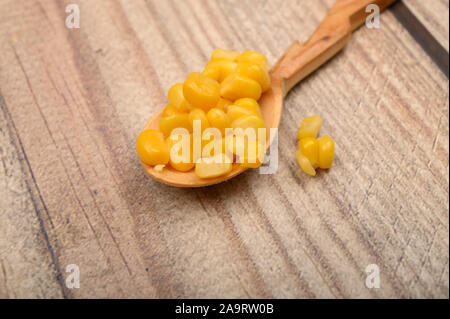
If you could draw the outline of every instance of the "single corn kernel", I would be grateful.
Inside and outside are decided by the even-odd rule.
[[[169,163],[175,170],[185,172],[191,170],[195,165],[193,158],[193,153],[192,149],[193,147],[192,138],[192,134],[174,134],[166,138],[166,142],[168,146],[169,154]]]
[[[226,127],[227,128],[231,128],[231,123],[229,119],[227,114],[222,110],[217,108],[213,108],[208,111],[207,116],[208,122],[209,122],[211,126],[218,128],[221,132],[221,133],[224,137]]]
[[[315,137],[307,137],[302,139],[298,142],[298,148],[304,156],[308,158],[311,164],[316,169],[319,165],[319,144]]]
[[[192,134],[193,140],[192,138],[193,152],[193,162],[197,162],[197,160],[203,156],[205,157],[209,157],[214,156],[214,153],[225,153],[224,143],[218,145],[214,143],[221,143],[222,137],[220,131],[216,128],[210,127],[206,129],[200,134]],[[203,155],[203,151],[205,154]],[[219,146],[222,145],[222,147]]]
[[[154,166],[154,170],[158,172],[162,172],[165,166],[165,164],[159,164]]]
[[[170,88],[168,92],[168,96],[169,104],[173,105],[173,106],[181,112],[185,113],[189,112],[190,109],[192,109],[192,105],[185,99],[183,92],[183,83],[177,83]]]
[[[234,158],[234,155],[238,153],[238,151],[242,151],[244,147],[244,136],[240,137],[238,137],[235,135],[228,135],[223,139],[224,145],[224,153],[228,155],[230,158]]]
[[[213,52],[211,56],[211,60],[218,59],[226,59],[230,60],[235,61],[240,54],[239,52],[229,50],[225,50],[220,48],[216,48]]]
[[[225,147],[226,153],[232,155],[236,155],[236,162],[241,163],[241,166],[245,167],[254,168],[259,167],[262,163],[264,159],[264,145],[257,140],[249,140],[247,136],[239,136],[233,135],[225,137]]]
[[[251,168],[256,168],[262,165],[264,158],[264,150],[262,145],[259,141],[255,140],[248,140],[245,146],[244,153],[244,157],[239,159],[241,166]]]
[[[306,137],[311,137],[316,138],[320,130],[322,122],[322,118],[320,116],[314,115],[315,116],[310,116],[305,118],[302,122],[299,128],[297,138],[300,140]]]
[[[207,118],[206,114],[204,110],[199,108],[194,108],[189,114],[189,122],[192,128],[194,128],[194,120],[200,120],[201,126],[201,132],[210,127],[210,124]]]
[[[222,98],[220,98],[215,107],[216,108],[223,110],[225,112],[227,112],[230,105],[233,105],[233,102],[229,100]]]
[[[270,77],[266,69],[263,69],[260,65],[242,62],[237,65],[236,72],[239,75],[245,77],[250,78],[258,82],[262,88],[262,92],[264,92],[268,90],[270,86]]]
[[[223,81],[226,77],[236,70],[238,64],[237,63],[227,59],[216,59],[209,61],[202,73],[205,76],[215,80],[219,82],[219,83]]]
[[[245,77],[239,75],[235,73],[233,73],[226,77],[220,85],[220,95],[224,98],[234,101],[241,98],[248,97],[257,100],[260,98],[262,92],[261,85],[256,81],[252,79]]]
[[[261,128],[266,128],[264,121],[262,118],[256,115],[247,115],[242,117],[241,117],[232,122],[232,127],[235,128],[240,128],[244,129],[248,128],[252,128],[255,130],[255,134],[257,137],[258,133],[258,129]]]
[[[189,120],[189,115],[184,113],[182,114],[175,114],[170,116],[164,117],[161,118],[159,124],[160,130],[164,135],[165,136],[170,136],[171,133],[173,129],[178,128],[184,128],[188,130],[190,132],[192,132],[192,127]]]
[[[162,117],[166,117],[177,114],[183,114],[184,112],[179,111],[176,107],[170,104],[169,104],[163,109],[162,116]]]
[[[218,136],[217,136],[213,133],[208,136],[209,135],[205,133],[215,128],[208,128],[202,135],[202,139],[201,143],[202,151],[201,156],[204,157],[212,157],[218,154],[222,153],[226,153],[225,148],[225,143],[224,139]]]
[[[236,100],[234,103],[234,105],[243,107],[248,109],[254,111],[254,113],[260,115],[261,117],[261,113],[259,105],[257,101],[251,98],[243,98]]]
[[[221,70],[219,66],[217,65],[206,65],[203,71],[202,70],[202,75],[203,75],[208,78],[212,79],[219,82],[219,80],[221,76]]]
[[[226,152],[223,152],[231,155],[238,155],[243,156],[245,149],[246,138],[247,137],[243,136],[230,135],[225,137],[225,148]]]
[[[254,110],[253,110],[240,106],[234,105],[230,107],[227,113],[228,116],[230,121],[233,122],[239,118],[249,115],[254,115],[261,116]]]
[[[148,165],[168,164],[169,159],[169,154],[167,146],[164,140],[163,134],[157,130],[149,129],[141,132],[137,139],[136,144],[137,152],[142,162]]]
[[[307,157],[303,155],[302,154],[300,150],[297,150],[295,154],[297,161],[302,170],[309,175],[314,176],[316,175],[316,172],[314,168],[311,164],[311,163]]]
[[[195,165],[195,174],[200,178],[212,178],[224,175],[229,173],[232,169],[232,164],[230,159],[224,154],[218,154],[217,156],[209,158],[203,158],[198,161]]]
[[[260,66],[265,70],[267,71],[269,67],[267,59],[263,54],[249,50],[246,50],[239,55],[236,60],[238,63],[241,62],[247,63],[256,64]]]
[[[216,81],[205,76],[198,72],[194,72],[189,75],[184,83],[183,88],[183,92],[184,96],[188,102],[196,108],[200,108],[206,111],[215,106],[219,100],[220,96],[220,84]]]
[[[319,167],[323,169],[327,169],[331,167],[333,162],[334,156],[334,147],[335,147],[333,139],[329,136],[326,135],[317,139],[319,150]]]

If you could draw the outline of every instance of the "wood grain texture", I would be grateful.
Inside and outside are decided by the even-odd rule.
[[[403,0],[404,3],[433,35],[444,48],[449,52],[449,0],[433,0],[429,1],[411,0]]]
[[[364,298],[449,298],[449,153],[448,80],[389,11],[382,15],[380,29],[359,29],[343,52],[293,89],[286,98],[279,133],[279,168],[275,175],[260,175],[252,169],[227,182],[202,189],[177,189],[159,184],[145,176],[135,152],[135,138],[149,117],[166,103],[166,93],[171,84],[182,81],[189,71],[200,70],[215,47],[263,51],[272,65],[294,40],[305,41],[333,4],[333,0],[251,1],[178,1],[126,0],[113,1],[5,0],[0,3],[0,273],[0,298],[24,297],[154,297]],[[330,134],[336,141],[335,166],[312,179],[301,172],[295,160],[296,130],[303,117],[316,113],[324,117],[323,134]],[[71,2],[81,5],[81,29],[65,29],[65,6]],[[81,269],[81,288],[72,290],[65,287],[66,265],[76,263]],[[380,267],[381,289],[365,288],[365,267],[373,262]],[[428,11],[439,10],[440,6],[429,4]]]
[[[396,18],[427,54],[435,63],[441,71],[443,73],[449,78],[449,55],[448,51],[433,35],[421,21],[403,2],[399,1],[393,6],[391,8],[393,14]]]

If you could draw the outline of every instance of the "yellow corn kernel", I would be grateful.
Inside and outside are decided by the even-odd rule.
[[[236,60],[238,63],[241,62],[247,63],[256,64],[260,66],[265,70],[267,71],[269,67],[267,59],[263,54],[249,50],[246,50],[239,55]]]
[[[240,157],[243,157],[245,152],[245,148],[247,144],[248,138],[245,136],[230,135],[225,138],[225,145],[226,153],[236,155]]]
[[[327,169],[331,167],[333,162],[334,156],[334,147],[335,147],[333,139],[329,136],[327,135],[317,139],[319,150],[319,167],[323,169]]]
[[[307,137],[302,139],[298,142],[298,148],[305,157],[307,157],[311,164],[314,168],[317,168],[319,164],[319,144],[315,137]]]
[[[230,155],[239,155],[243,156],[244,153],[246,140],[247,140],[245,136],[243,136],[229,135],[224,138],[225,146],[225,152],[223,152]]]
[[[234,106],[230,106],[228,111],[227,114],[229,118],[230,121],[233,122],[239,118],[249,115],[254,115],[261,116],[253,110],[251,110],[247,108],[241,106],[233,105]]]
[[[209,158],[203,158],[195,164],[195,174],[200,178],[212,178],[224,175],[229,173],[232,169],[232,164],[230,159],[224,154],[218,154],[217,156]]]
[[[183,92],[184,96],[188,102],[196,108],[200,108],[206,111],[215,106],[219,100],[220,96],[220,84],[216,81],[205,76],[198,72],[194,72],[189,75],[184,83],[183,88]]]
[[[251,168],[256,168],[262,165],[264,158],[264,150],[262,145],[259,141],[255,140],[248,140],[245,146],[244,153],[244,157],[239,159],[241,166]]]
[[[221,133],[224,137],[226,127],[227,128],[231,128],[231,123],[227,115],[223,110],[217,108],[213,108],[208,111],[207,116],[208,122],[209,122],[211,126],[218,128],[221,132]]]
[[[236,73],[241,76],[250,78],[258,82],[262,88],[262,92],[264,92],[268,90],[270,86],[270,77],[266,69],[263,69],[260,65],[242,62],[240,63],[239,63],[236,69]]]
[[[138,137],[136,142],[136,146],[137,152],[142,162],[148,165],[168,164],[169,158],[169,154],[167,146],[164,140],[163,134],[156,130],[151,129],[142,131]]]
[[[264,159],[264,145],[257,140],[249,140],[247,136],[241,136],[231,135],[233,136],[228,136],[224,139],[225,149],[225,153],[232,155],[236,155],[236,162],[241,163],[241,166],[253,168],[259,167],[262,163]]]
[[[176,107],[170,104],[169,104],[163,109],[162,116],[162,117],[166,117],[177,114],[183,114],[184,112],[179,111]]]
[[[221,82],[229,75],[235,71],[237,67],[237,63],[230,60],[224,59],[216,59],[211,61],[210,60],[209,64],[216,64],[220,67],[221,73],[220,75],[219,82]]]
[[[239,75],[235,73],[233,73],[226,77],[220,85],[220,95],[224,98],[234,101],[241,98],[248,97],[257,100],[260,98],[262,91],[260,84],[256,81],[252,79],[245,77]]]
[[[240,54],[239,52],[229,50],[225,50],[220,48],[216,48],[213,52],[211,56],[211,60],[218,59],[226,59],[230,60],[235,61]]]
[[[248,109],[254,111],[254,113],[260,115],[261,117],[261,113],[259,105],[257,101],[251,98],[243,98],[236,100],[234,103],[234,105],[243,107]]]
[[[314,176],[316,175],[316,172],[314,168],[311,164],[311,163],[307,157],[303,155],[302,154],[300,150],[297,150],[295,154],[297,161],[302,170],[309,175]]]
[[[174,134],[166,138],[166,142],[168,147],[169,153],[169,162],[172,167],[176,170],[184,172],[191,170],[195,165],[194,161],[192,160],[193,156],[193,151],[192,134]]]
[[[206,76],[219,82],[220,83],[221,82],[237,68],[237,63],[227,59],[215,59],[208,62],[202,74]]]
[[[202,151],[201,156],[204,157],[212,157],[215,155],[222,153],[226,153],[225,150],[225,143],[224,139],[214,134],[213,133],[208,136],[206,133],[210,130],[215,129],[213,128],[208,128],[202,135],[202,139],[201,143]]]
[[[264,128],[266,127],[263,119],[260,117],[256,115],[247,115],[237,119],[232,122],[232,127],[235,128],[240,128],[244,129],[249,128],[253,128],[255,131],[255,136],[259,135],[258,134],[258,128]]]
[[[154,166],[154,170],[158,172],[162,172],[165,166],[165,164],[159,164]]]
[[[173,129],[178,128],[184,128],[188,130],[190,132],[192,131],[192,127],[189,120],[189,115],[184,113],[182,114],[175,114],[170,116],[164,117],[161,118],[159,124],[160,130],[164,135],[165,136],[170,136],[171,133]]]
[[[227,112],[230,105],[233,105],[233,102],[229,100],[222,98],[220,98],[215,107],[216,108],[223,110],[225,112]]]
[[[192,110],[192,106],[185,98],[183,92],[183,83],[177,83],[170,88],[168,92],[168,96],[169,104],[173,105],[173,106],[181,112],[187,113],[191,108]]]
[[[310,116],[305,118],[302,122],[299,128],[297,138],[300,140],[306,137],[311,137],[316,138],[320,130],[322,122],[322,118],[320,116],[314,115],[315,116]]]
[[[217,65],[207,64],[201,74],[208,78],[212,79],[219,82],[219,80],[221,76],[221,70],[219,66]]]
[[[189,122],[192,128],[194,128],[194,120],[200,120],[201,126],[201,130],[202,132],[206,129],[210,127],[210,124],[207,118],[206,114],[204,110],[199,108],[194,108],[196,109],[191,110],[189,114]]]

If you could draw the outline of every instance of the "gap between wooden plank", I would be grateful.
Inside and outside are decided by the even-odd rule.
[[[392,12],[396,18],[406,29],[415,40],[430,57],[443,73],[449,78],[449,54],[446,50],[419,20],[402,1],[397,1],[391,8]]]

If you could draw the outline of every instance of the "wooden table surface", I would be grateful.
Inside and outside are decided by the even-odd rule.
[[[186,297],[269,298],[449,298],[449,80],[418,40],[424,32],[409,32],[395,7],[382,14],[379,29],[360,28],[342,53],[302,82],[286,98],[279,131],[279,167],[274,175],[259,175],[256,169],[219,185],[197,189],[178,189],[162,185],[146,177],[135,151],[135,139],[149,117],[166,104],[166,93],[171,84],[182,81],[189,72],[200,70],[215,47],[264,52],[272,65],[295,38],[304,42],[332,6],[334,0],[226,0],[216,1],[132,0],[0,0],[0,298]],[[336,141],[335,166],[313,178],[301,172],[295,160],[296,130],[303,117],[317,113],[324,118],[322,133],[331,135]],[[448,58],[449,0],[405,0],[402,5],[430,34]],[[66,4],[77,3],[81,11],[81,29],[65,28]],[[377,264],[380,272],[380,288],[368,289],[365,284],[368,264]],[[70,289],[66,286],[68,264],[78,264],[80,271],[80,288]]]

